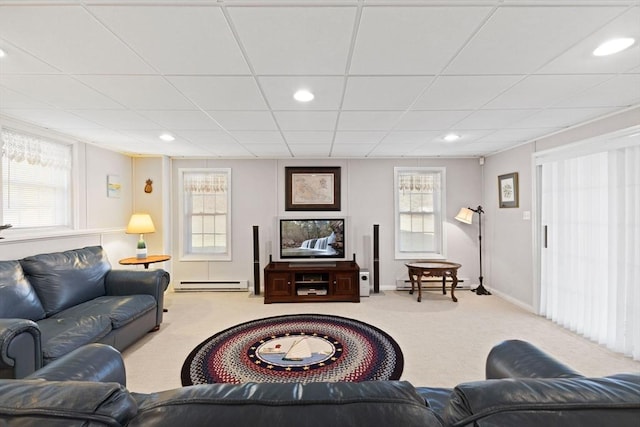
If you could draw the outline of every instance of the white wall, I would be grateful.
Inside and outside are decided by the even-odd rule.
[[[380,225],[380,288],[394,288],[396,278],[407,278],[405,260],[394,260],[394,209],[393,172],[395,166],[446,166],[447,191],[446,196],[446,222],[445,226],[448,259],[461,263],[460,277],[478,277],[477,229],[453,220],[460,207],[477,206],[481,201],[481,170],[477,159],[406,159],[325,160],[196,160],[174,159],[172,163],[173,196],[172,201],[173,233],[173,283],[182,280],[249,280],[253,290],[253,263],[252,226],[257,225],[259,230],[262,269],[267,263],[270,255],[275,249],[275,219],[280,216],[311,216],[321,214],[316,212],[285,212],[284,207],[284,167],[289,166],[341,166],[341,211],[326,214],[348,216],[351,231],[347,230],[349,254],[355,253],[359,266],[372,270],[372,240],[374,223]],[[179,202],[177,198],[178,169],[190,167],[227,167],[232,169],[232,261],[184,262],[179,260],[178,231]]]

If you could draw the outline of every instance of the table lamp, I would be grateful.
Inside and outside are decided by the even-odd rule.
[[[147,257],[147,248],[143,236],[146,233],[152,233],[156,231],[152,220],[149,214],[139,213],[134,213],[131,217],[126,230],[126,234],[139,234],[139,240],[137,244],[136,257],[140,259]]]

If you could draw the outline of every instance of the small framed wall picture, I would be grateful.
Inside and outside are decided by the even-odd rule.
[[[121,183],[119,175],[107,175],[107,196],[110,198],[119,198],[121,194]]]
[[[518,183],[518,173],[515,172],[498,176],[499,204],[499,208],[516,208],[519,206]]]

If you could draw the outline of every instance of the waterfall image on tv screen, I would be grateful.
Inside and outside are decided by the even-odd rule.
[[[297,220],[289,219],[282,219],[280,222],[280,244],[281,258],[285,259],[306,258],[343,258],[345,249],[344,242],[345,223],[344,219],[301,219]]]

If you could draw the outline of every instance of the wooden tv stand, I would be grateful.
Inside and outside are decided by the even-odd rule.
[[[355,261],[336,261],[334,262],[315,262],[271,262],[264,268],[264,280],[265,284],[264,297],[264,304],[279,302],[359,302],[359,267]]]

